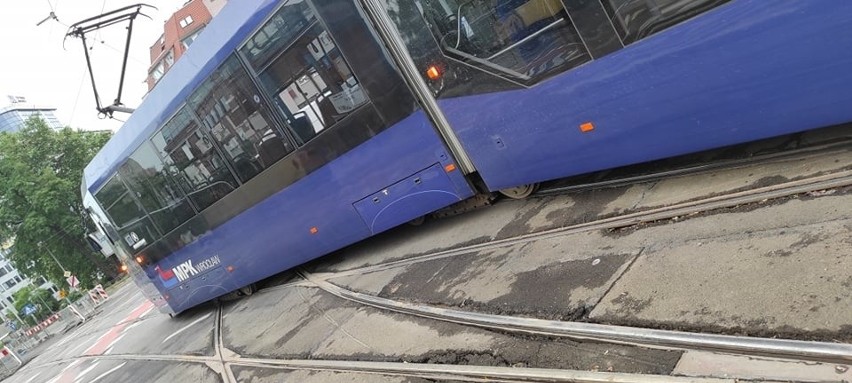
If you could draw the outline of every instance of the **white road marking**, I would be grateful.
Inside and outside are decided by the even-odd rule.
[[[29,383],[31,382],[39,376],[40,376],[41,373],[39,373],[35,375],[29,379],[23,382],[24,383]]]
[[[131,324],[126,327],[125,327],[123,331],[126,332],[134,327],[135,327],[141,324],[142,322],[140,321],[138,321]]]
[[[95,362],[89,367],[84,370],[78,374],[74,381],[77,383],[81,382],[81,378],[86,374],[93,370],[101,362]]]
[[[123,332],[123,333],[114,340],[107,346],[107,350],[109,351],[127,334]],[[105,350],[104,354],[108,353]]]
[[[81,341],[78,345],[69,350],[68,354],[75,356],[76,356],[76,351],[82,347],[83,347],[89,344],[87,342]]]
[[[147,310],[143,313],[141,314],[139,318],[142,318],[149,314],[155,307],[156,306],[153,306]]]
[[[208,313],[208,314],[198,319],[178,330],[166,338],[160,343],[163,344],[170,340],[172,338],[176,336],[189,328],[194,325],[197,324],[211,316],[212,313]]]
[[[78,360],[76,361],[75,361],[70,364],[65,368],[56,376],[48,382],[46,383],[55,383],[62,378],[69,369],[77,367],[77,366],[82,362]]]
[[[95,383],[112,373],[123,367],[127,362],[125,362],[107,371],[93,379],[88,383]]]

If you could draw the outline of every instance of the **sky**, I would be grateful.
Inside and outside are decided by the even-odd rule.
[[[3,41],[0,57],[0,106],[7,105],[6,95],[25,96],[30,104],[57,108],[56,115],[62,123],[76,129],[91,130],[117,130],[130,115],[115,112],[114,119],[99,119],[91,84],[88,74],[81,40],[73,37],[64,38],[69,26],[79,21],[129,5],[144,2],[157,8],[143,8],[143,12],[152,18],[139,17],[134,21],[132,38],[121,100],[127,107],[136,108],[147,91],[145,81],[150,63],[148,49],[162,33],[163,22],[184,4],[184,0],[4,0],[0,4],[0,35]],[[87,35],[97,84],[102,104],[111,105],[116,96],[126,35],[126,23],[110,26]],[[52,9],[59,20],[50,19],[37,26],[39,22],[49,16]]]

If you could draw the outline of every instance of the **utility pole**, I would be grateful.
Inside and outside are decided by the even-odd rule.
[[[63,272],[63,274],[67,272],[67,271],[53,254],[50,250],[51,249],[47,248],[48,253],[60,268]]]

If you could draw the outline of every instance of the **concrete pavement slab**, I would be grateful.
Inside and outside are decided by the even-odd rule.
[[[744,331],[758,336],[763,331],[800,336],[817,335],[822,332],[833,338],[838,333],[848,341],[852,327],[852,277],[849,272],[852,266],[852,219],[840,219],[822,223],[743,233],[733,233],[711,239],[694,239],[673,246],[647,250],[622,277],[590,315],[593,320],[602,322],[639,325],[649,323],[691,329],[710,328],[723,331]]]
[[[419,363],[462,364],[496,366],[521,366],[588,370],[597,369],[630,372],[657,373],[667,374],[674,366],[681,352],[646,349],[635,347],[594,343],[580,343],[562,339],[513,336],[477,328],[378,310],[349,302],[312,288],[289,287],[255,295],[228,306],[223,321],[223,337],[226,348],[246,357],[274,358],[391,361]]]

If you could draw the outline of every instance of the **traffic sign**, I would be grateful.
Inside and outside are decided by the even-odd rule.
[[[73,274],[69,271],[65,271],[64,273],[64,277],[67,278],[71,276]]]
[[[27,303],[27,304],[23,306],[21,311],[24,316],[25,314],[25,316],[34,314],[37,310],[35,306],[31,303]]]
[[[71,288],[75,288],[77,287],[79,283],[78,279],[74,276],[73,275],[69,275],[66,279],[66,280]]]

